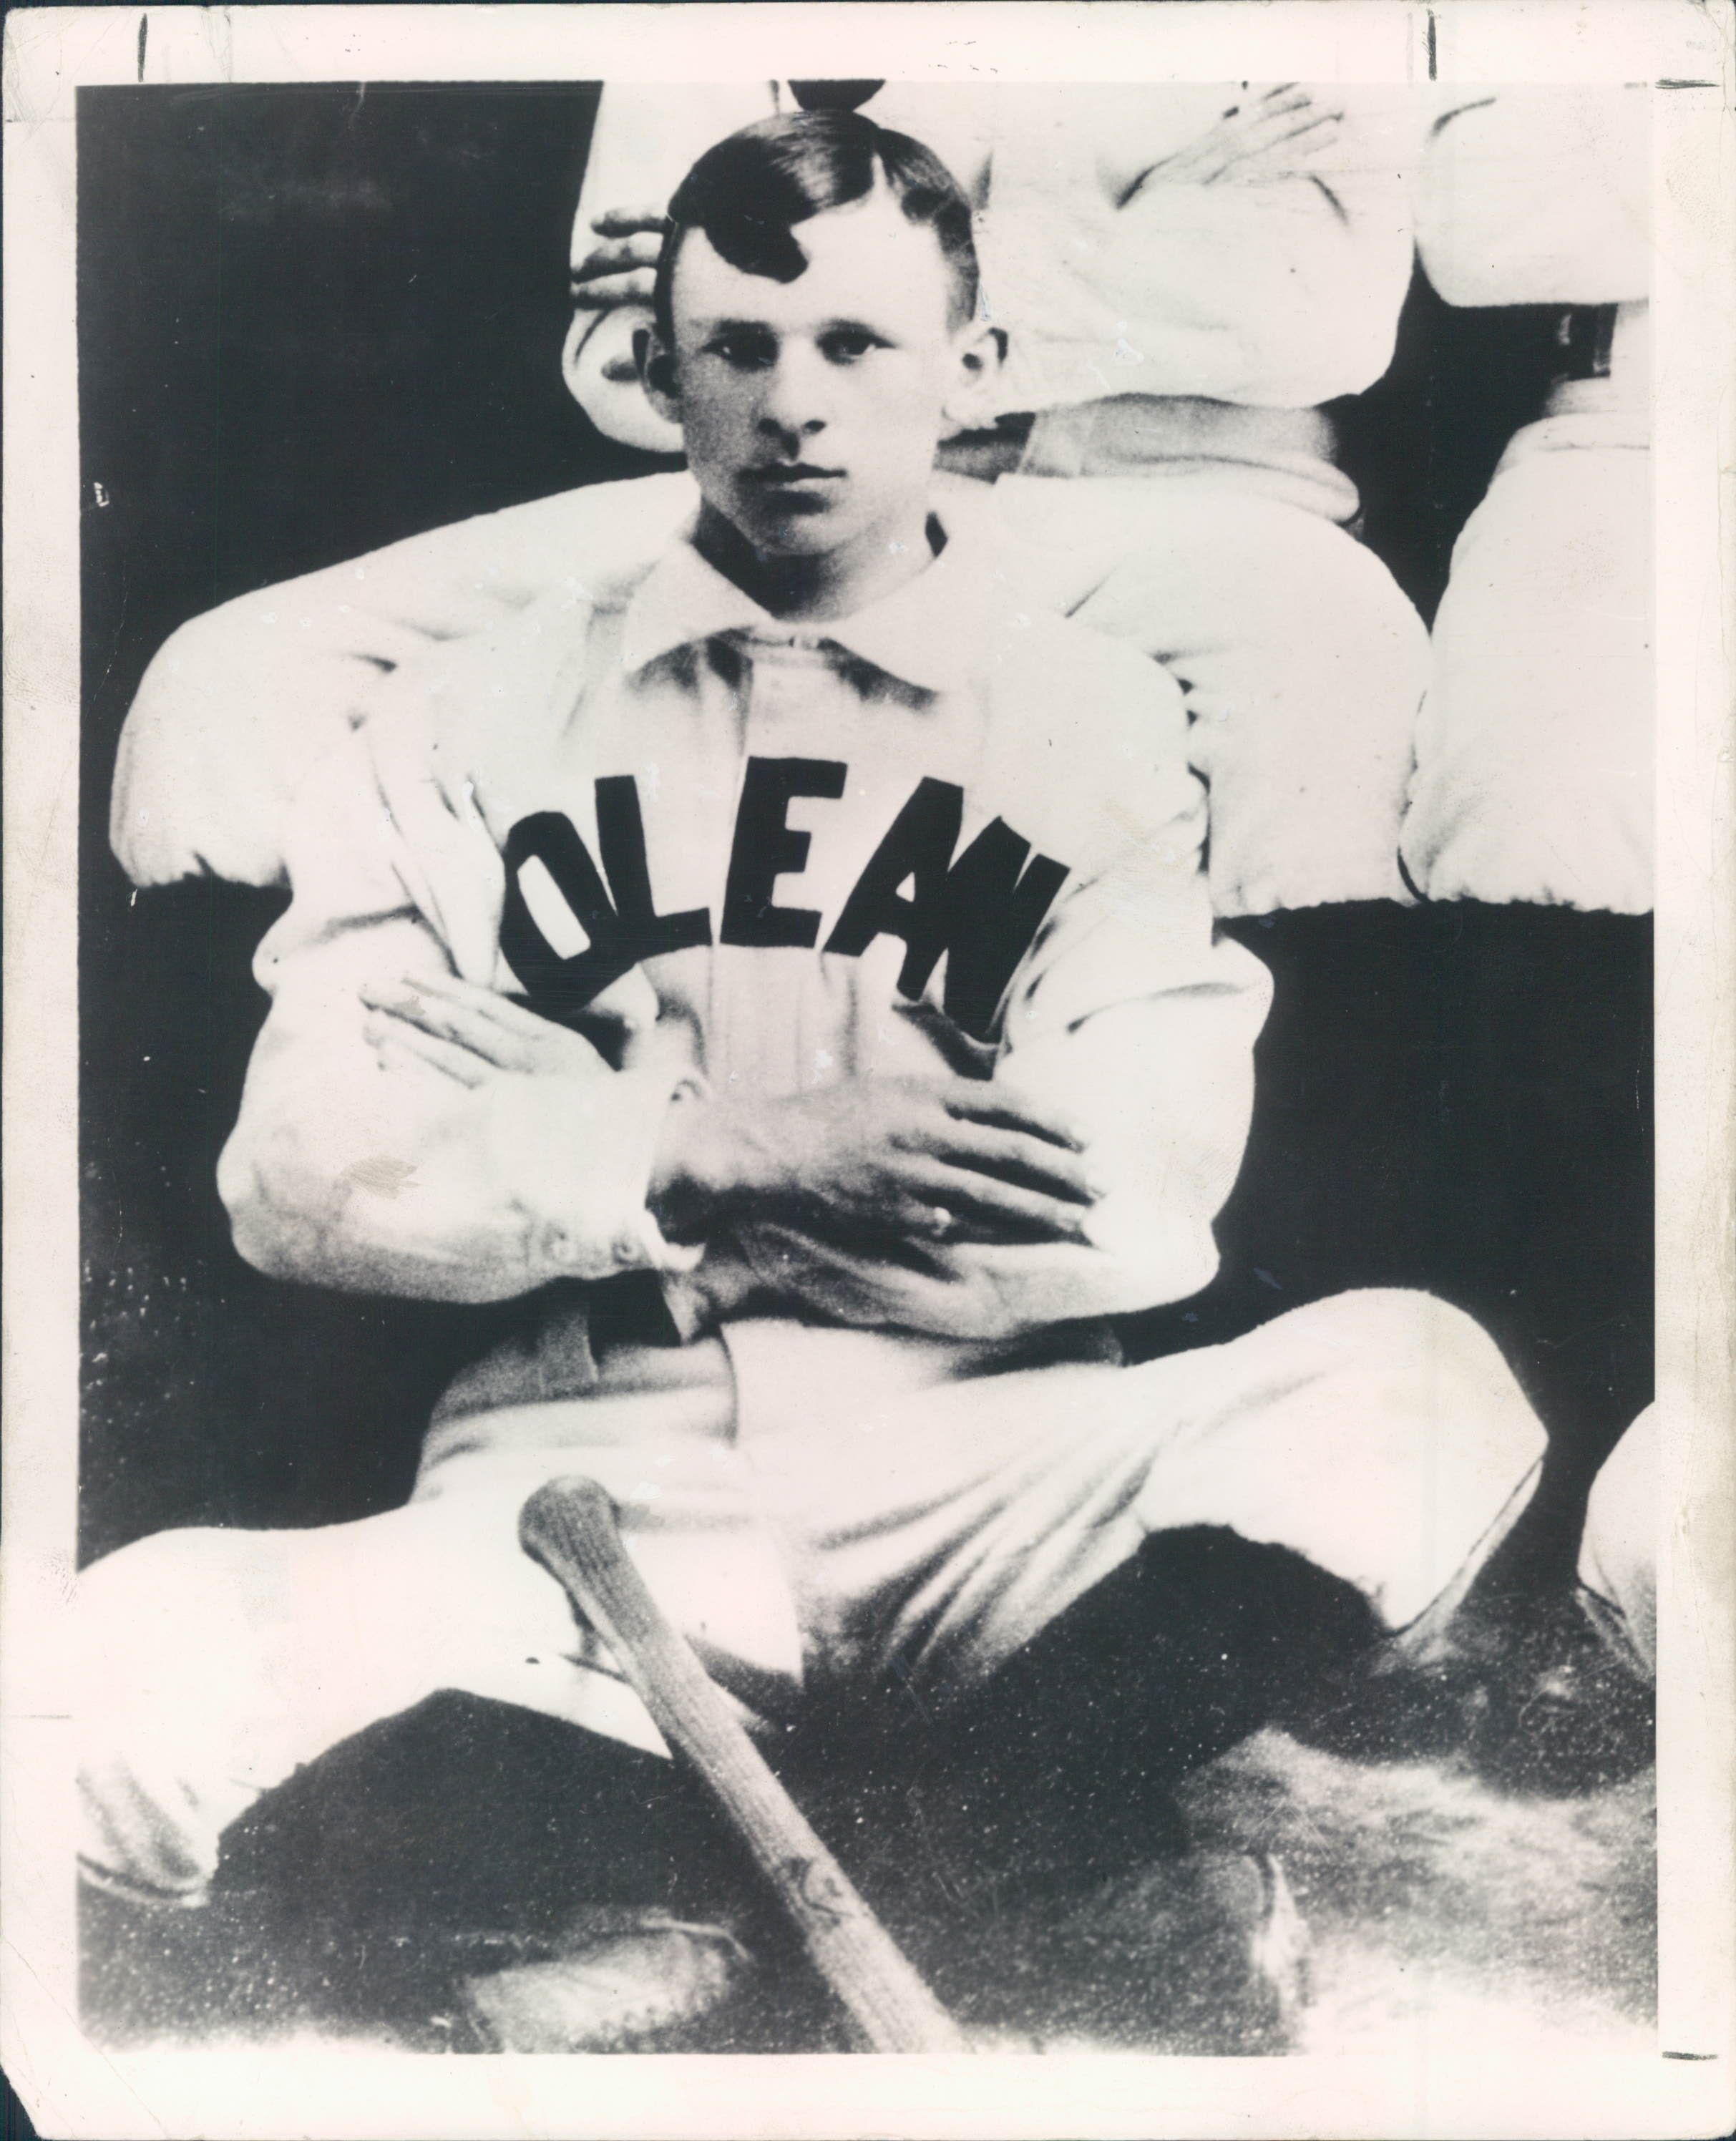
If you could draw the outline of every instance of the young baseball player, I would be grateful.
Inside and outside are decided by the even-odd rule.
[[[1387,367],[1411,267],[1406,112],[1365,91],[1168,85],[1030,86],[859,82],[605,87],[572,241],[575,314],[563,367],[573,394],[604,435],[652,451],[679,452],[680,432],[647,397],[635,364],[669,192],[697,153],[750,118],[843,97],[935,150],[972,197],[986,254],[982,304],[1010,338],[1010,360],[944,455],[961,473],[991,480],[1028,602],[1075,613],[1158,660],[1186,691],[1191,757],[1209,787],[1208,883],[1220,915],[1405,897],[1395,854],[1428,649],[1422,623],[1381,562],[1347,530],[1359,508],[1320,404],[1367,388]],[[430,533],[233,603],[182,628],[147,672],[124,736],[113,800],[116,852],[141,884],[200,870],[262,883],[281,875],[283,799],[311,746],[366,710],[380,674],[430,643],[482,631],[566,576],[600,595],[653,558],[693,508],[690,479],[666,473],[570,492]]]
[[[404,669],[376,716],[310,779],[291,842],[292,904],[257,960],[272,1003],[219,1179],[243,1255],[288,1280],[517,1307],[511,1332],[439,1405],[408,1505],[357,1523],[291,1532],[170,1532],[116,1553],[85,1577],[86,1865],[135,1895],[199,1900],[235,1820],[302,1764],[447,1689],[564,1719],[596,1819],[543,1874],[565,1894],[602,1892],[671,1822],[668,1784],[644,1779],[658,1735],[611,1660],[515,1540],[520,1505],[547,1479],[579,1471],[604,1483],[647,1582],[758,1733],[901,1694],[941,1719],[972,1700],[1035,1718],[1077,1678],[1080,1627],[1114,1649],[1125,1707],[1163,1726],[1163,1661],[1186,1653],[1233,1734],[1299,1630],[1331,1666],[1456,1594],[1520,1505],[1543,1438],[1493,1344],[1461,1314],[1421,1294],[1360,1293],[1299,1308],[1230,1345],[1122,1366],[1109,1318],[1195,1292],[1215,1267],[1212,1223],[1237,1172],[1266,982],[1256,961],[1213,933],[1178,689],[1136,650],[1023,607],[986,531],[934,491],[936,444],[991,391],[998,338],[979,313],[968,204],[929,151],[856,114],[808,113],[750,126],[704,155],[676,192],[642,360],[648,392],[682,431],[701,503],[686,533],[607,599],[559,588],[491,634]],[[1207,1538],[1252,1559],[1282,1609],[1248,1638],[1211,1617]]]

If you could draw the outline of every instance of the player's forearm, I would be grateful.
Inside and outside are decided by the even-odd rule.
[[[532,1215],[494,1198],[479,1197],[428,1126],[373,1105],[373,1095],[344,1090],[341,1079],[308,1077],[293,1106],[283,1096],[252,1094],[219,1162],[218,1184],[239,1255],[269,1277],[344,1290],[460,1302],[483,1302],[516,1297],[543,1278]]]
[[[743,1298],[806,1317],[981,1343],[1018,1337],[1065,1322],[1094,1321],[1189,1297],[1210,1281],[1218,1258],[1209,1224],[1200,1218],[1146,1213],[1135,1251],[1066,1243],[955,1243],[927,1245],[911,1256],[843,1243],[786,1226],[749,1228],[741,1238],[740,1261],[719,1267],[721,1287],[709,1285],[711,1266],[701,1267],[698,1291],[715,1314],[725,1315]]]
[[[219,1187],[230,1216],[234,1246],[243,1260],[270,1277],[346,1291],[468,1304],[514,1298],[542,1283],[528,1214],[509,1227],[475,1223],[401,1228],[368,1205],[395,1194],[396,1160],[344,1182],[283,1162],[262,1164],[226,1149]]]
[[[1144,1211],[1137,1239],[1111,1240],[1110,1244],[966,1244],[955,1253],[950,1317],[937,1328],[945,1334],[981,1340],[1015,1336],[1064,1322],[1103,1320],[1187,1300],[1208,1284],[1218,1267],[1218,1253],[1209,1221],[1202,1215]]]
[[[647,1203],[652,1154],[673,1082],[663,1071],[600,1071],[593,1088],[567,1096],[558,1116],[533,1106],[496,1107],[430,1070],[379,1069],[361,1045],[337,1037],[268,1058],[251,1076],[239,1122],[220,1159],[218,1180],[239,1254],[271,1276],[348,1290],[469,1302],[511,1298],[558,1277],[593,1279],[686,1261],[667,1246]]]
[[[1064,1100],[1036,1106],[986,1081],[937,1073],[931,1077],[864,1075],[795,1095],[698,1098],[669,1114],[652,1168],[652,1199],[677,1228],[698,1232],[789,1223],[839,1242],[1079,1239],[1094,1195]]]

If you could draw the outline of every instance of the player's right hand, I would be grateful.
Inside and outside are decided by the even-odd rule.
[[[661,210],[647,206],[611,208],[593,219],[590,227],[599,240],[572,270],[572,301],[577,308],[604,311],[627,303],[649,303],[652,298],[656,270],[666,223]]]
[[[1089,1180],[1078,1134],[1057,1110],[990,1082],[960,1078],[864,1077],[780,1100],[720,1097],[672,1109],[652,1195],[677,1227],[704,1228],[711,1220],[787,1220],[820,1236],[845,1241],[902,1237],[912,1242],[1080,1240],[1098,1192]]]

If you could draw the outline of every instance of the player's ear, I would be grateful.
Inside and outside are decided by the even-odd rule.
[[[955,330],[952,344],[953,381],[944,406],[947,418],[957,430],[971,429],[991,421],[994,408],[994,391],[1006,355],[1007,337],[979,314]]]
[[[644,391],[654,411],[666,422],[678,425],[681,418],[677,369],[674,353],[663,341],[655,324],[637,329],[633,337],[634,353]]]

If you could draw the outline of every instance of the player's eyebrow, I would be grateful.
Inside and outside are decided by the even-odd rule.
[[[755,332],[775,333],[782,331],[764,317],[711,317],[699,315],[692,322],[698,331],[706,334],[722,332]]]
[[[725,332],[782,335],[790,332],[789,326],[760,317],[740,317],[730,316],[711,317],[697,314],[691,322],[696,331],[706,336]],[[888,327],[853,315],[829,317],[803,328],[801,332],[820,335],[843,332],[858,333],[883,342],[893,338]]]

